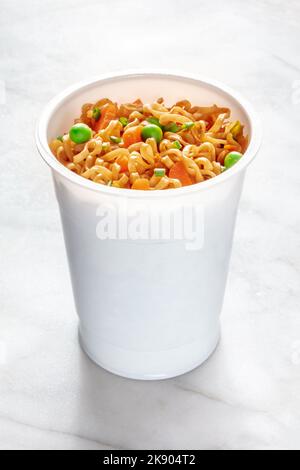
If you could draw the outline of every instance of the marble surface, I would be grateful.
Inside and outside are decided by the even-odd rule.
[[[300,1],[266,0],[190,1],[78,0],[2,0],[0,22],[0,114],[1,118],[0,233],[0,449],[299,449],[300,445],[300,335],[299,290],[300,251],[299,237],[300,55]],[[41,109],[52,96],[75,81],[102,73],[142,67],[160,67],[204,74],[224,82],[246,95],[259,112],[264,126],[264,141],[259,155],[248,172],[239,212],[229,279],[222,317],[222,340],[215,354],[201,368],[176,379],[151,383],[131,381],[114,376],[97,367],[81,352],[77,340],[77,321],[74,309],[58,211],[48,168],[39,160],[34,143],[34,126]]]

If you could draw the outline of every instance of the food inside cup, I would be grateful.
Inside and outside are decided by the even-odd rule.
[[[217,176],[229,169],[243,156],[248,144],[248,136],[244,135],[244,127],[242,123],[230,119],[230,109],[226,107],[210,106],[195,106],[187,100],[181,100],[170,106],[165,105],[163,97],[150,104],[144,104],[139,98],[132,103],[118,104],[107,98],[103,98],[95,103],[87,103],[82,106],[80,117],[74,120],[74,125],[64,134],[51,141],[49,145],[53,153],[60,163],[73,172],[98,184],[121,188],[140,190],[159,190],[177,188],[198,183]]]

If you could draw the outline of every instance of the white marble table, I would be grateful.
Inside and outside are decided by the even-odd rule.
[[[300,107],[300,3],[296,0],[213,1],[185,0],[151,1],[117,0],[112,1],[78,0],[3,0],[1,4],[0,29],[0,112],[1,119],[0,232],[0,449],[179,449],[300,449],[300,326],[299,293],[300,247],[299,241]],[[148,383],[122,379],[97,368],[81,351],[77,341],[76,320],[66,262],[61,229],[49,171],[39,158],[35,149],[33,132],[37,116],[48,99],[73,82],[99,73],[139,67],[161,67],[205,74],[223,81],[246,95],[260,112],[264,125],[264,141],[260,154],[248,173],[239,214],[228,286],[222,318],[223,335],[221,343],[213,357],[199,369],[177,379]]]

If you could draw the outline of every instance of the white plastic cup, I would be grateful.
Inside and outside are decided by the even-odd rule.
[[[250,105],[237,94],[220,84],[193,76],[184,76],[158,72],[140,72],[103,77],[73,86],[53,99],[46,107],[37,126],[36,140],[39,152],[52,171],[60,210],[76,306],[80,322],[79,329],[81,345],[90,358],[105,369],[124,377],[149,380],[168,378],[182,374],[198,366],[206,360],[215,349],[220,337],[219,320],[226,283],[236,216],[246,168],[258,151],[261,138],[260,127]],[[231,109],[233,118],[242,121],[250,138],[250,144],[244,156],[234,167],[213,179],[184,188],[149,192],[107,187],[82,178],[62,166],[51,153],[48,142],[71,126],[83,103],[96,101],[102,97],[108,97],[117,102],[129,102],[139,97],[145,102],[152,102],[162,95],[169,105],[185,97],[194,104],[227,106]],[[175,213],[189,214],[179,222],[179,231],[176,236],[173,224]],[[148,235],[136,230],[137,226],[147,225]],[[164,221],[157,231],[157,220]],[[168,233],[168,219],[172,229]],[[109,223],[104,225],[105,216]]]

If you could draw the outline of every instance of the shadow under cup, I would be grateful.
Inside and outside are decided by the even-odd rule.
[[[217,345],[220,333],[219,322],[226,282],[236,216],[246,168],[257,152],[260,142],[260,127],[250,106],[239,96],[222,85],[192,77],[148,72],[105,77],[75,86],[53,99],[46,108],[37,126],[37,145],[40,153],[52,171],[61,217],[76,307],[80,322],[79,330],[82,347],[95,362],[113,373],[136,379],[159,379],[177,376],[194,368],[207,359]],[[150,103],[162,95],[169,106],[180,99],[187,99],[196,105],[217,105],[230,107],[232,118],[241,120],[250,138],[250,144],[244,156],[233,168],[211,180],[184,188],[150,192],[114,188],[98,185],[75,174],[63,167],[50,152],[48,142],[71,126],[83,103],[94,102],[103,97],[108,97],[117,102],[130,102],[138,98]]]

